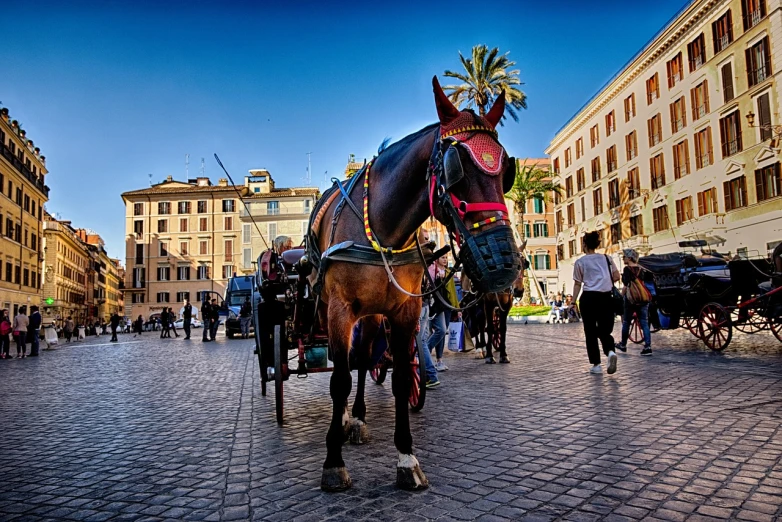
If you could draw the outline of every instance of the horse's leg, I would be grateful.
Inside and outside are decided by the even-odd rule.
[[[506,348],[507,320],[512,302],[512,297],[508,303],[503,305],[504,309],[498,311],[499,316],[500,354],[500,363],[511,363],[507,355]]]
[[[382,316],[363,318],[361,335],[358,341],[358,346],[353,347],[358,373],[358,381],[357,390],[352,409],[352,417],[350,424],[349,441],[354,444],[362,444],[370,440],[365,419],[366,414],[365,393],[366,378],[374,346],[374,341],[382,324]]]
[[[495,331],[494,317],[495,309],[495,304],[484,303],[486,322],[487,336],[486,351],[484,359],[487,364],[492,364],[496,363],[493,354],[493,344],[496,332]]]
[[[408,299],[400,308],[396,315],[389,318],[391,325],[391,346],[393,357],[392,389],[395,399],[396,420],[394,440],[399,456],[397,467],[397,486],[402,489],[409,490],[416,490],[428,488],[428,482],[417,461],[413,454],[412,447],[412,438],[410,430],[408,404],[411,382],[410,349],[411,343],[420,312],[420,299]]]
[[[342,491],[351,487],[352,482],[342,457],[342,448],[349,425],[349,419],[347,411],[347,400],[352,387],[352,378],[349,367],[348,356],[352,328],[356,319],[349,307],[336,298],[331,298],[328,307],[328,321],[329,343],[332,350],[334,367],[330,382],[330,393],[333,403],[332,420],[327,435],[327,455],[323,468],[321,487],[324,491]]]

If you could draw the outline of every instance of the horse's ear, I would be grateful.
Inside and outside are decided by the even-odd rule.
[[[460,112],[451,102],[445,94],[440,85],[436,75],[434,75],[432,82],[438,116],[441,124],[446,124],[450,122],[454,119],[459,116]]]
[[[505,107],[505,91],[503,90],[497,98],[494,103],[490,110],[486,116],[487,121],[495,128],[500,121],[504,113]]]

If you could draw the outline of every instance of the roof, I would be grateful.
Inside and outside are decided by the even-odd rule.
[[[188,184],[180,182],[164,182],[148,188],[125,192],[121,194],[122,197],[148,195],[187,194],[195,192],[201,193],[224,192],[235,193],[233,185],[223,186],[201,186]],[[235,187],[241,194],[247,190],[245,186],[242,185]]]
[[[310,187],[296,187],[292,188],[274,188],[271,192],[263,193],[253,193],[249,195],[249,197],[256,198],[283,197],[304,196],[317,196],[321,193],[318,188]]]

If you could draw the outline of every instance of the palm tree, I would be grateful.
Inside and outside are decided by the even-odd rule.
[[[518,121],[517,109],[527,109],[526,94],[516,87],[524,84],[519,79],[519,70],[509,70],[517,63],[508,58],[509,51],[501,55],[497,47],[490,50],[486,45],[477,45],[472,48],[472,58],[465,58],[460,51],[459,56],[464,69],[464,73],[454,72],[447,69],[443,75],[463,81],[461,85],[448,85],[443,88],[446,92],[450,91],[449,98],[456,107],[477,108],[480,115],[485,116],[487,109],[501,92],[505,91],[507,109],[514,121]]]
[[[520,218],[518,226],[522,241],[522,245],[526,245],[526,238],[524,218],[527,204],[530,200],[541,200],[545,204],[551,202],[552,194],[561,194],[562,190],[561,186],[551,181],[551,173],[546,169],[534,164],[527,166],[526,160],[520,166],[517,159],[515,180],[511,191],[505,196],[514,202],[514,209]],[[525,292],[523,300],[524,304],[528,304],[530,295],[529,278],[525,276],[524,281]]]

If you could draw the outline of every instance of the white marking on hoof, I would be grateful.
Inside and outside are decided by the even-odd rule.
[[[400,468],[408,468],[412,469],[419,465],[419,463],[414,455],[410,454],[403,454],[399,453],[399,457],[397,467]]]
[[[416,491],[425,489],[429,487],[429,483],[420,466],[416,458],[411,454],[399,454],[399,458],[397,468],[397,486],[402,489],[410,491]]]
[[[350,422],[349,441],[353,444],[359,445],[368,442],[369,438],[368,433],[368,429],[366,423],[354,417]]]

